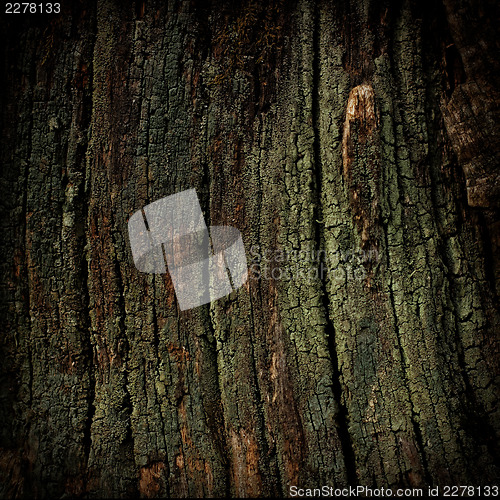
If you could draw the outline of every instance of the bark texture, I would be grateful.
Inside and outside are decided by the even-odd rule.
[[[393,1],[384,0],[229,2],[101,0],[63,3],[60,16],[7,19],[2,27],[1,256],[0,495],[14,498],[244,496],[288,495],[289,487],[347,486],[424,487],[428,485],[489,484],[498,481],[500,422],[499,390],[500,194],[500,124],[498,7],[493,0]],[[241,289],[211,304],[180,313],[169,275],[143,274],[134,269],[126,226],[132,213],[159,198],[195,187],[208,224],[235,226],[241,231],[249,260],[249,280]]]

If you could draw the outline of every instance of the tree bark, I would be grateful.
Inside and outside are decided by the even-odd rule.
[[[498,6],[491,0],[377,2],[373,0],[232,2],[98,0],[63,4],[60,15],[5,17],[2,30],[1,317],[1,496],[19,498],[100,497],[288,496],[291,486],[306,488],[361,486],[388,488],[494,484],[498,479],[500,423],[499,388],[500,196],[500,124]],[[180,312],[170,275],[140,273],[133,264],[127,230],[128,217],[152,201],[195,187],[208,225],[231,225],[241,230],[249,264],[249,279],[242,288],[208,305]]]

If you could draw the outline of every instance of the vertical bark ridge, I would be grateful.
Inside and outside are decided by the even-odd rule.
[[[338,432],[345,464],[345,472],[348,485],[356,485],[357,481],[355,457],[348,428],[349,416],[346,408],[342,400],[342,389],[340,383],[341,372],[340,374],[335,341],[335,326],[330,316],[330,303],[326,283],[325,271],[328,267],[328,262],[325,256],[325,240],[323,202],[323,167],[321,153],[321,124],[320,120],[321,106],[320,86],[321,78],[321,44],[323,40],[323,27],[322,23],[324,16],[321,12],[321,7],[316,4],[314,6],[313,61],[313,84],[312,91],[313,101],[312,105],[314,138],[314,152],[315,188],[317,192],[315,220],[316,224],[315,249],[318,253],[318,276],[322,284],[321,293],[326,319],[325,333],[328,340],[328,349],[333,369],[332,388],[337,406],[337,419]]]

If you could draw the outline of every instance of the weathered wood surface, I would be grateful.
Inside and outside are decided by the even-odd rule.
[[[286,495],[291,485],[304,487],[360,485],[385,487],[492,483],[498,480],[499,406],[499,155],[498,35],[494,2],[381,2],[365,0],[334,2],[213,3],[182,1],[123,2],[100,0],[96,3],[73,2],[51,19],[5,21],[2,46],[1,305],[1,495],[17,497],[253,496]],[[155,199],[195,187],[209,225],[233,225],[241,231],[249,259],[250,279],[243,288],[211,304],[180,313],[169,276],[138,273],[133,264],[127,234],[128,216]]]

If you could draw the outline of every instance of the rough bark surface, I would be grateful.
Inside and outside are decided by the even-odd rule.
[[[500,424],[499,388],[500,196],[500,124],[498,6],[492,1],[379,1],[371,0],[271,2],[102,1],[64,3],[61,15],[4,20],[2,57],[1,283],[0,496],[14,498],[244,496],[288,495],[290,485],[308,487],[357,485],[393,487],[495,483],[498,479]],[[191,187],[197,190],[208,225],[231,225],[241,230],[249,261],[249,280],[241,289],[211,304],[180,313],[169,275],[142,274],[134,267],[127,235],[127,218],[148,203]]]

